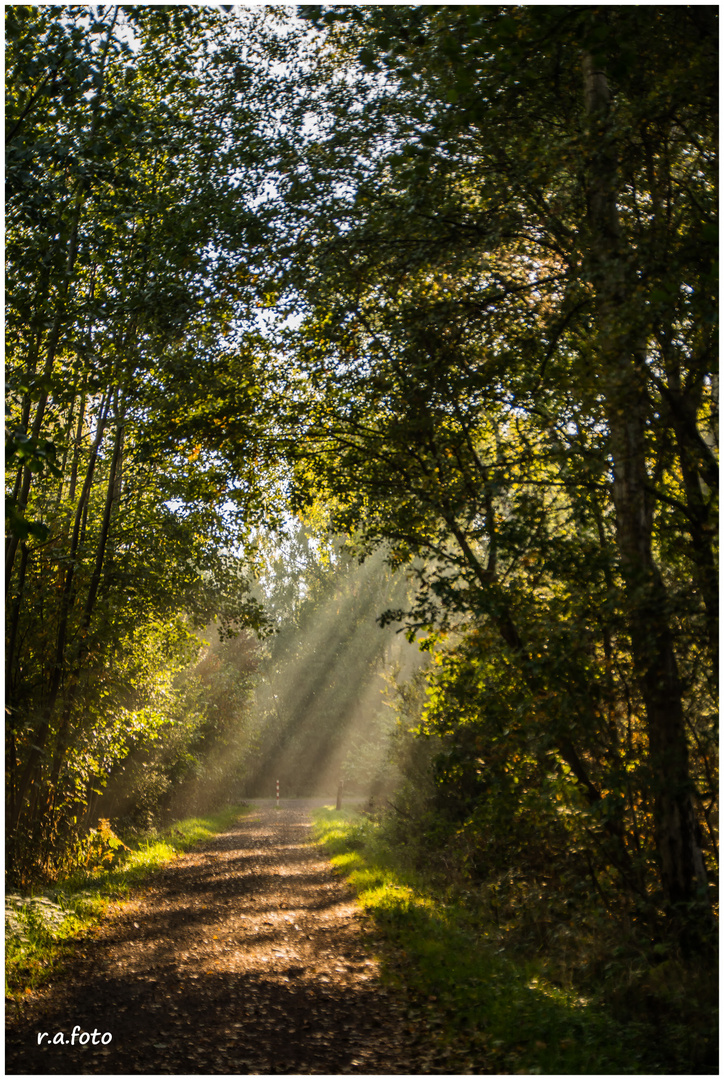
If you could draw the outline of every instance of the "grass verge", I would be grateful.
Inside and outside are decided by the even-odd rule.
[[[402,857],[385,843],[375,822],[349,811],[336,812],[329,807],[315,813],[315,840],[325,846],[336,869],[346,877],[382,938],[384,970],[406,1000],[411,1035],[430,1052],[425,1071],[466,1073],[629,1074],[671,1071],[652,1056],[650,1034],[632,1019],[624,1026],[608,1012],[603,1001],[578,995],[545,979],[540,960],[523,961],[500,946],[499,935],[476,926],[469,907],[443,899],[426,880],[402,864]]]
[[[72,953],[75,940],[97,926],[111,905],[128,898],[132,889],[142,884],[152,872],[178,855],[231,826],[247,809],[242,807],[231,807],[215,815],[183,819],[160,832],[135,837],[132,847],[118,847],[112,863],[78,870],[54,885],[32,895],[7,894],[5,905],[5,929],[6,951],[5,991],[7,999],[17,1000],[48,982]]]

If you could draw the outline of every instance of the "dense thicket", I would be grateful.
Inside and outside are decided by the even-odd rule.
[[[715,268],[716,214],[716,15],[713,9],[331,7],[303,10],[324,37],[313,71],[299,81],[318,126],[288,149],[290,178],[281,193],[289,295],[300,297],[300,321],[287,338],[310,389],[297,448],[294,496],[300,506],[322,499],[336,528],[356,529],[367,551],[389,541],[395,563],[423,560],[417,604],[407,616],[410,627],[462,633],[446,648],[422,726],[443,736],[447,748],[436,764],[440,797],[454,826],[475,837],[482,865],[497,835],[511,858],[509,822],[520,821],[520,842],[527,847],[545,818],[561,857],[643,908],[686,917],[700,903],[699,925],[707,924],[707,885],[716,879],[715,709],[717,680]]]
[[[92,804],[92,814],[119,821],[121,828],[152,827],[168,817],[204,811],[251,797],[274,798],[277,782],[283,799],[320,794],[373,801],[391,793],[398,774],[389,759],[389,739],[395,729],[394,683],[420,665],[419,652],[391,630],[381,634],[375,617],[391,600],[399,602],[407,593],[407,582],[385,571],[381,552],[360,566],[340,537],[331,542],[290,521],[285,537],[260,545],[255,566],[270,634],[262,640],[248,629],[220,640],[214,626],[205,627],[192,659],[166,689],[165,706],[170,722],[153,742],[145,733],[110,770],[107,787]]]
[[[264,671],[287,670],[295,696],[269,682],[269,702],[249,722],[246,660],[239,658],[238,708],[251,788],[285,758],[339,772],[341,735],[385,648],[365,628],[376,614],[422,638],[435,663],[403,696],[398,761],[415,779],[397,801],[401,829],[457,859],[473,887],[520,901],[514,864],[529,882],[557,890],[556,911],[596,904],[626,926],[668,926],[689,946],[706,938],[717,875],[717,420],[715,251],[717,108],[715,8],[334,6],[228,13],[195,8],[9,8],[8,365],[11,489],[8,565],[9,815],[15,843],[33,859],[88,802],[86,786],[127,754],[128,715],[151,717],[144,694],[183,663],[184,629],[226,605],[228,619],[253,619],[237,560],[218,557],[222,545],[300,513],[349,538],[355,553],[407,570],[415,592],[383,595],[378,578],[317,574],[312,557]],[[213,739],[214,693],[206,693],[195,737]],[[132,747],[138,768],[156,761],[140,739]],[[332,598],[347,621],[324,624]],[[284,605],[268,577],[267,606]]]
[[[260,482],[239,466],[233,479],[219,455],[205,457],[180,428],[189,411],[204,412],[205,395],[226,378],[233,384],[236,414],[250,411],[253,391],[240,370],[229,380],[230,320],[242,292],[229,281],[235,252],[250,226],[237,163],[249,146],[227,139],[228,114],[234,107],[234,90],[219,82],[211,60],[219,17],[202,9],[18,6],[7,8],[7,253],[6,361],[9,495],[6,558],[7,817],[9,871],[17,876],[54,859],[71,839],[114,763],[168,722],[165,689],[174,671],[194,656],[190,627],[214,614],[231,623],[258,621],[238,564],[220,553],[220,546],[249,530],[260,505]]]

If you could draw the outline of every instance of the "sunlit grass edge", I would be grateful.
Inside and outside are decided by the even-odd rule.
[[[402,864],[400,853],[387,846],[376,823],[360,814],[324,808],[314,813],[313,839],[325,847],[337,871],[344,875],[390,950],[385,950],[387,976],[410,992],[412,1023],[456,1072],[517,1072],[551,1074],[639,1073],[648,1071],[639,1055],[635,1030],[625,1031],[594,1004],[546,981],[534,960],[524,966],[501,951],[497,935],[487,939],[471,929],[469,912],[437,895],[433,886],[420,875]]]
[[[73,950],[75,939],[92,932],[112,905],[128,898],[132,889],[139,886],[157,869],[198,844],[225,830],[252,808],[238,806],[228,808],[214,815],[196,816],[177,821],[161,831],[142,834],[128,840],[128,846],[119,849],[111,865],[78,870],[51,886],[30,895],[11,893],[6,896],[5,919],[5,998],[17,999],[47,983],[59,970]]]

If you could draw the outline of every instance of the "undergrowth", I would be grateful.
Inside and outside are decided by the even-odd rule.
[[[82,864],[67,876],[33,894],[8,893],[5,902],[6,977],[5,986],[6,997],[17,999],[43,985],[57,972],[73,949],[74,939],[95,927],[112,904],[126,899],[133,888],[141,885],[152,872],[185,851],[229,827],[245,810],[240,807],[231,807],[216,815],[188,818],[175,823],[165,829],[126,835],[124,840],[114,834],[108,821],[101,822],[88,839]]]
[[[649,970],[642,986],[624,985],[620,975],[594,986],[561,979],[556,956],[525,955],[509,944],[499,927],[489,922],[470,891],[461,897],[409,862],[403,849],[393,845],[377,821],[350,811],[335,812],[329,808],[315,813],[315,839],[326,847],[337,870],[347,878],[382,938],[386,972],[407,999],[410,1031],[429,1054],[428,1071],[569,1074],[709,1073],[714,1044],[699,1032],[686,1029],[687,1017],[681,1013],[676,1031],[664,1031],[668,1002],[657,1002],[654,973],[659,975],[658,993],[680,998],[682,979],[692,985],[680,969],[664,964]],[[624,1012],[617,1008],[617,997],[629,989]],[[661,1003],[659,1021],[652,1015]]]

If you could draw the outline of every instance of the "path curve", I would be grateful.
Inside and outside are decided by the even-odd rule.
[[[155,873],[133,901],[105,920],[96,936],[83,942],[63,978],[32,996],[20,1011],[8,1014],[7,1074],[249,1074],[416,1074],[410,1036],[400,1004],[380,983],[378,966],[362,928],[363,916],[351,893],[319,849],[310,844],[310,809],[321,801],[293,800],[276,808],[271,800],[260,800],[233,827]],[[49,1042],[61,1031],[67,1043],[75,1025],[92,1037],[85,1046]],[[103,1046],[100,1039],[108,1032],[113,1038]],[[38,1032],[49,1033],[38,1047]]]

